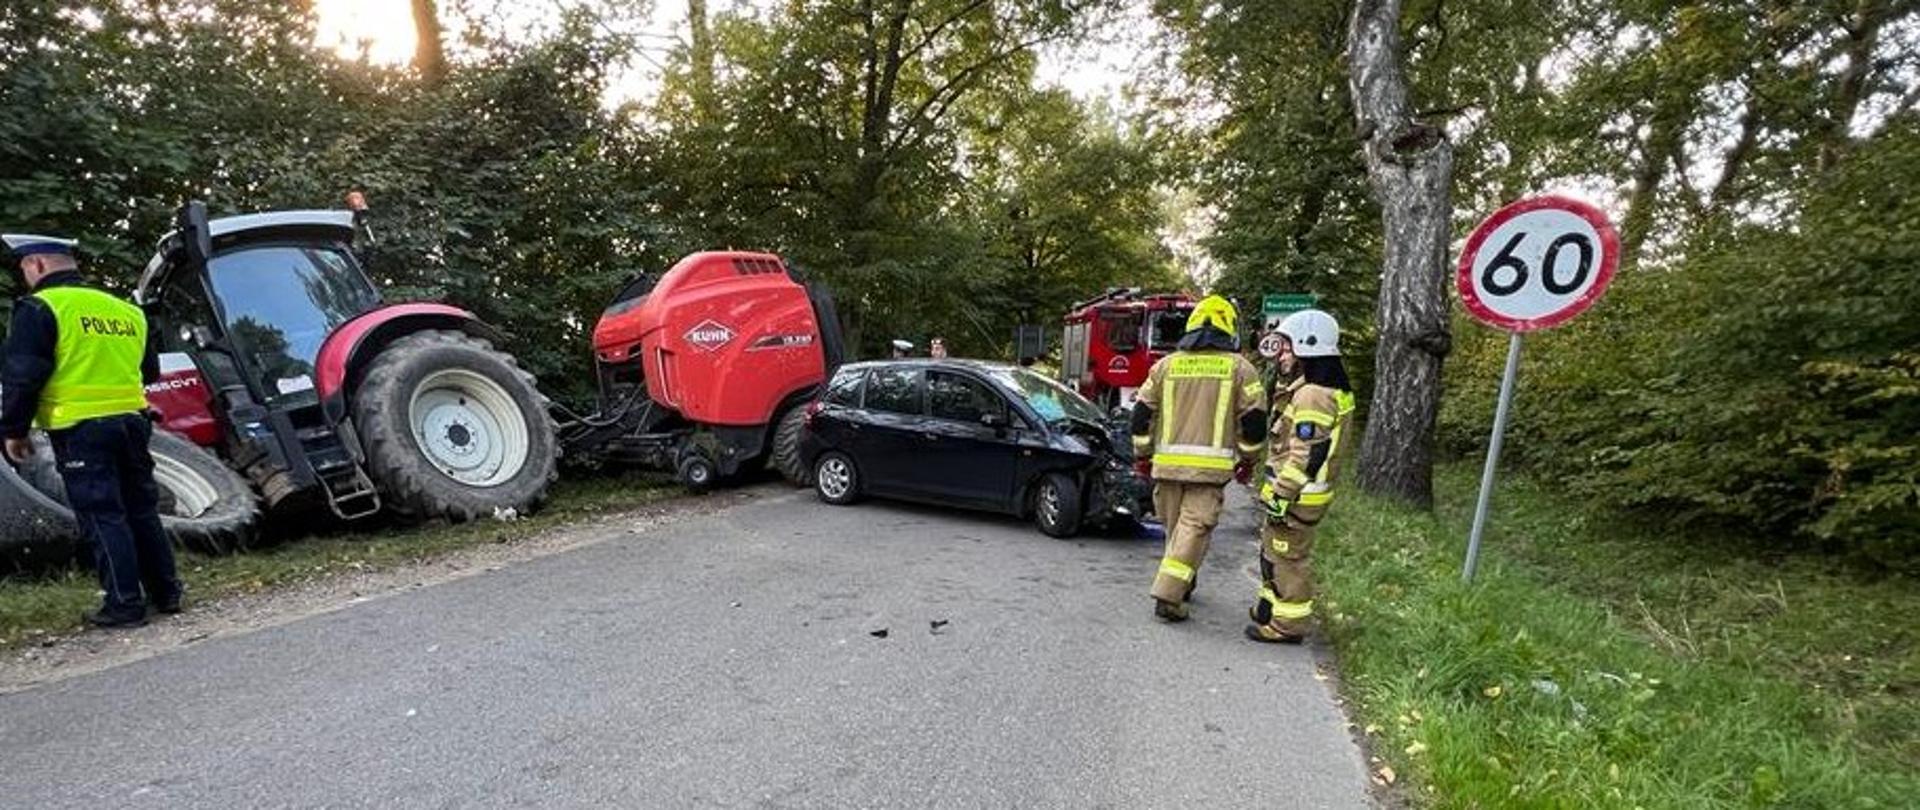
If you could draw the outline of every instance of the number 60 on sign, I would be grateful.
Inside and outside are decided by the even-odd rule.
[[[1620,253],[1618,237],[1602,212],[1587,203],[1559,196],[1543,196],[1520,201],[1500,209],[1475,229],[1464,248],[1458,270],[1457,285],[1465,306],[1477,319],[1496,327],[1518,333],[1558,326],[1590,307],[1601,295],[1613,277]]]

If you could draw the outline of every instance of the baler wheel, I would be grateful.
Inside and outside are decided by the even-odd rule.
[[[773,438],[771,460],[774,467],[794,487],[807,487],[813,484],[812,471],[802,456],[802,445],[806,431],[806,407],[802,406],[790,409],[780,420]]]
[[[529,512],[541,503],[556,472],[556,440],[547,402],[528,373],[485,341],[456,331],[427,330],[398,339],[376,356],[352,397],[355,419],[366,449],[368,469],[389,508],[403,517],[422,519],[439,517],[455,522]]]

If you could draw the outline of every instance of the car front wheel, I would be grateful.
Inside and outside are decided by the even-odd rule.
[[[1082,519],[1082,502],[1080,490],[1071,477],[1058,473],[1051,473],[1044,477],[1035,491],[1033,509],[1035,522],[1044,533],[1055,538],[1067,538],[1077,533]]]

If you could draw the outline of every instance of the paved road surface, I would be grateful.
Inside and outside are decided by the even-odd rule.
[[[828,508],[804,494],[771,494],[722,512],[634,535],[612,527],[607,541],[461,580],[389,596],[258,632],[213,640],[117,668],[0,697],[0,805],[11,807],[452,808],[485,807],[1368,807],[1364,767],[1326,684],[1315,678],[1312,650],[1261,646],[1242,639],[1250,524],[1224,526],[1191,622],[1174,627],[1153,621],[1145,591],[1159,552],[1158,541],[1093,537],[1059,542],[1011,520],[886,504]]]

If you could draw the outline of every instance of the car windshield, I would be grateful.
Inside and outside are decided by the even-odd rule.
[[[1050,424],[1072,418],[1099,424],[1105,421],[1106,415],[1084,397],[1053,380],[1023,369],[999,369],[991,373],[995,378],[1018,393],[1041,418]]]
[[[310,396],[314,361],[324,340],[336,327],[378,305],[378,297],[343,248],[320,245],[271,245],[246,248],[214,257],[209,264],[209,273],[230,337],[248,361],[256,383],[269,399]]]

